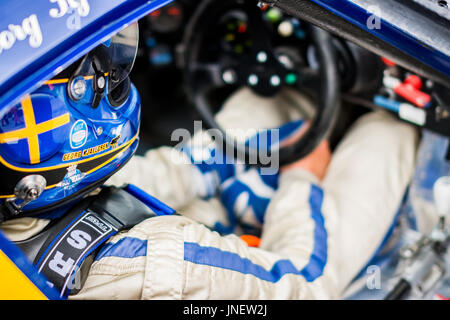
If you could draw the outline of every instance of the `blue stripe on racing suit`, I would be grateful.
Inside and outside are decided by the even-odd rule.
[[[223,165],[217,166],[211,170],[213,171],[222,172],[219,188],[220,199],[227,212],[228,223],[224,224],[219,222],[215,223],[214,230],[223,235],[234,233],[237,224],[247,233],[256,234],[260,232],[260,225],[255,225],[254,220],[248,214],[254,215],[254,217],[259,224],[263,224],[266,210],[274,193],[278,186],[279,173],[273,174],[262,174],[260,168],[246,166],[245,171],[237,171],[225,180],[221,180],[227,176],[222,173],[233,171]],[[305,122],[301,120],[297,120],[286,124],[279,128],[273,129],[261,130],[247,141],[245,145],[251,145],[253,148],[266,149],[276,146],[297,134],[301,130]],[[206,179],[206,175],[210,173],[211,171],[207,172],[206,167],[203,165],[199,167]],[[270,133],[276,130],[278,131],[275,137]],[[210,164],[210,171],[212,167]]]
[[[261,226],[251,225],[246,226],[245,220],[250,221],[248,215],[253,215],[256,220],[259,224],[263,224],[265,212],[276,189],[278,184],[278,175],[262,175],[259,168],[250,168],[249,170],[227,180],[220,187],[221,191],[220,196],[221,202],[227,211],[229,223],[228,227],[218,222],[215,225],[215,230],[222,234],[228,234],[233,233],[235,228],[238,223],[245,229],[252,229],[257,230]]]
[[[108,257],[133,258],[144,256],[146,256],[147,252],[147,240],[143,240],[129,237],[126,237],[121,239],[115,243],[108,243],[100,250],[95,259],[97,261],[103,258]]]
[[[274,283],[278,281],[286,274],[294,274],[303,276],[308,282],[312,282],[322,275],[328,259],[327,231],[326,231],[324,218],[321,211],[323,199],[323,193],[322,189],[312,184],[309,200],[311,212],[311,218],[315,221],[314,234],[314,247],[308,263],[300,271],[295,267],[290,260],[278,260],[269,271],[254,263],[247,258],[244,258],[235,253],[221,250],[217,248],[201,246],[197,243],[185,242],[184,247],[184,260],[197,264],[221,268],[236,271],[245,274],[250,274],[260,279]]]
[[[216,196],[219,186],[228,179],[236,176],[243,171],[247,171],[250,167],[239,164],[237,160],[230,155],[225,154],[221,149],[210,145],[194,145],[188,143],[182,146],[178,149],[185,153],[189,158],[192,164],[194,164],[203,176],[207,187],[207,192],[206,199]],[[253,136],[246,141],[246,145],[261,150],[265,150],[277,146],[300,131],[305,122],[302,120],[297,120],[285,124],[279,128],[258,130],[258,133]],[[274,176],[277,177],[276,173]]]

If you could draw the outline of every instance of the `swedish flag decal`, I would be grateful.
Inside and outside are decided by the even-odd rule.
[[[44,161],[56,153],[65,141],[69,130],[70,115],[62,102],[50,95],[46,94],[34,94],[32,99],[28,94],[22,101],[21,104],[12,108],[8,113],[3,116],[0,125],[0,147],[5,154],[15,161],[27,164],[36,164]]]

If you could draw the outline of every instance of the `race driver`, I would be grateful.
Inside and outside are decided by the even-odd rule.
[[[88,275],[80,291],[68,297],[72,299],[322,299],[339,298],[346,287],[369,260],[382,241],[392,223],[413,171],[418,135],[413,127],[397,121],[386,113],[377,112],[361,117],[349,131],[331,157],[328,143],[324,140],[312,154],[280,170],[276,183],[270,185],[262,174],[256,173],[273,192],[265,194],[260,188],[261,184],[247,183],[249,195],[269,199],[267,206],[249,211],[263,216],[252,222],[245,205],[237,204],[227,211],[216,197],[220,192],[225,193],[227,185],[246,180],[245,175],[256,175],[252,170],[241,170],[234,164],[228,172],[221,164],[207,168],[192,163],[192,153],[164,147],[149,151],[145,157],[136,157],[110,180],[109,184],[133,183],[176,209],[179,214],[153,217],[113,236],[97,250]],[[23,100],[19,108],[9,110],[22,119],[37,105],[61,108],[61,118],[69,112],[73,132],[76,121],[83,121],[89,129],[81,128],[91,139],[96,123],[90,119],[106,121],[114,118],[104,112],[120,113],[120,125],[104,126],[100,136],[110,133],[117,136],[117,150],[135,141],[117,133],[118,128],[135,131],[140,100],[133,86],[112,85],[105,90],[121,90],[130,96],[124,99],[115,91],[102,94],[92,86],[86,86],[86,90],[95,90],[79,99],[68,97],[67,82],[56,81],[45,85]],[[112,174],[119,167],[118,158],[84,172],[75,165],[70,166],[64,180],[43,192],[30,206],[49,208],[34,216],[6,218],[0,227],[11,241],[19,242],[36,237],[65,215],[68,206],[58,206],[62,199],[75,194],[84,183],[93,183]],[[308,98],[293,92],[283,92],[273,99],[263,100],[244,89],[239,91],[225,103],[219,119],[225,127],[232,125],[244,128],[275,128],[293,120],[291,108],[308,108]],[[222,234],[229,233],[233,228],[231,210],[250,224],[264,223],[260,232],[261,242],[253,247],[234,234],[223,235],[212,230],[217,221],[231,230],[222,230]],[[69,79],[84,77],[86,81],[97,80],[108,73],[109,64],[104,65],[97,60],[105,56],[105,47],[101,53],[88,55],[77,68],[68,69]],[[37,167],[55,155],[54,151],[32,158],[31,147],[29,158],[20,160]],[[0,149],[2,158],[11,159],[20,154],[13,143]],[[71,133],[70,143],[86,143],[83,135]],[[300,133],[305,123],[297,122],[297,127],[284,138],[288,140],[292,133]],[[11,125],[6,121],[2,128],[4,144]],[[57,141],[51,148],[62,148],[63,142]],[[90,111],[83,113],[74,111],[75,107]],[[196,139],[209,139],[201,132]],[[11,200],[19,212],[23,208]],[[209,179],[210,169],[217,178]],[[85,70],[93,70],[94,74],[84,74]],[[83,68],[86,63],[94,67]],[[5,112],[2,117],[11,116]]]
[[[199,163],[191,149],[210,147],[209,138],[204,132],[198,133],[183,151],[167,147],[148,151],[145,157],[136,156],[108,182],[114,184],[133,183],[175,208],[183,217],[148,221],[111,241],[112,246],[104,252],[94,265],[83,290],[75,298],[111,298],[228,299],[318,299],[339,298],[346,287],[368,262],[378,248],[394,220],[397,210],[413,172],[418,135],[413,127],[399,122],[385,112],[374,112],[362,117],[351,129],[332,156],[326,139],[307,157],[282,169],[277,182],[271,183],[274,177],[266,176],[255,169],[244,170],[237,160],[233,165],[209,163],[204,157]],[[243,129],[280,127],[293,117],[299,117],[295,110],[301,109],[310,110],[311,102],[304,96],[292,91],[284,91],[274,99],[261,98],[244,88],[229,99],[217,117],[224,126]],[[251,247],[236,235],[262,228],[261,241],[258,248]],[[140,254],[129,254],[126,249],[126,238],[140,240],[146,251],[145,258]],[[106,271],[118,265],[133,272]],[[136,283],[132,291],[122,289],[132,282]],[[304,125],[300,124],[291,130],[301,132]],[[288,131],[284,136],[287,140],[294,132]],[[235,194],[230,203],[226,194]],[[243,183],[246,187],[246,193],[240,187]],[[248,114],[258,115],[250,120]],[[238,200],[243,193],[245,201]],[[212,170],[215,174],[215,179],[210,176]]]

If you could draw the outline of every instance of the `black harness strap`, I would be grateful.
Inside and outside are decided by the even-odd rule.
[[[40,257],[39,261],[36,265],[39,272],[44,274],[52,284],[60,290],[63,297],[68,289],[81,289],[80,278],[75,276],[81,264],[88,255],[96,248],[107,240],[120,229],[116,226],[111,224],[94,211],[88,210],[78,215],[66,229],[53,239],[51,244]]]
[[[91,265],[100,246],[112,236],[118,232],[129,229],[141,222],[157,215],[150,208],[123,189],[113,187],[103,188],[99,195],[87,199],[75,207],[61,219],[51,223],[51,225],[38,235],[28,240],[16,243],[34,263],[40,272],[45,275],[51,284],[59,290],[62,297],[66,297],[70,293],[74,294],[81,290]]]

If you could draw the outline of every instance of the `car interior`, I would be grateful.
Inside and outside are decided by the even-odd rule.
[[[244,89],[262,99],[270,99],[286,91],[300,92],[313,102],[315,108],[307,115],[305,130],[288,143],[276,143],[280,168],[304,159],[328,139],[332,154],[356,121],[364,115],[381,109],[397,119],[416,127],[420,136],[413,175],[392,224],[379,248],[359,275],[347,287],[343,299],[441,299],[450,296],[450,229],[445,217],[450,212],[450,3],[444,0],[380,0],[379,7],[375,0],[350,0],[338,10],[332,7],[339,1],[299,0],[155,0],[157,9],[151,12],[149,0],[146,4],[136,2],[136,11],[125,12],[126,4],[118,5],[114,12],[124,17],[102,17],[86,26],[86,30],[107,21],[101,37],[94,33],[82,39],[82,27],[3,84],[0,82],[0,99],[10,104],[18,99],[13,83],[20,89],[64,83],[64,89],[58,88],[72,103],[88,101],[92,108],[83,113],[95,112],[108,89],[107,102],[118,110],[132,100],[138,107],[134,118],[132,140],[120,146],[125,151],[131,145],[139,156],[163,146],[179,147],[179,140],[174,138],[175,130],[186,129],[193,136],[197,132],[196,122],[199,120],[206,129],[218,129],[217,145],[244,161],[242,171],[268,166],[259,150],[229,135],[215,118],[232,95]],[[78,174],[79,181],[104,164],[115,165],[115,171],[101,177],[104,179],[76,192],[56,204],[72,205],[72,201],[82,197],[103,195],[100,187],[125,165],[129,159],[118,164],[102,159],[105,148],[120,155],[118,140],[125,138],[120,125],[95,120],[103,124],[95,135],[102,138],[103,128],[110,124],[114,138],[82,151],[88,137],[87,122],[80,120],[71,126],[69,139],[72,150],[55,166],[62,179],[48,185],[44,177],[39,194],[28,194],[28,185],[17,183],[14,193],[5,196],[7,209],[17,215],[22,207],[37,199],[46,189],[76,187],[79,182],[68,179]],[[119,187],[147,210],[152,209],[144,200],[156,203],[156,208],[177,212],[130,183]],[[77,166],[98,152],[99,161],[106,161],[82,173]],[[418,230],[416,213],[431,213],[432,218],[426,228]],[[116,44],[123,52],[123,70],[120,62],[112,61]],[[381,290],[369,280],[382,267]],[[386,29],[377,33],[377,19],[381,16]],[[139,28],[133,22],[147,5],[146,14],[137,22]],[[357,27],[368,16],[366,31]],[[53,61],[51,55],[62,49],[63,54]],[[16,120],[13,114],[5,121],[5,127]],[[34,116],[33,106],[27,92],[28,108]],[[116,43],[104,35],[115,32]],[[132,50],[126,51],[128,36],[132,41]],[[72,47],[68,46],[78,39],[87,40]],[[48,65],[37,69],[40,62],[49,60]],[[355,7],[367,12],[358,16]],[[18,209],[10,204],[20,200]],[[31,76],[24,76],[29,66]],[[386,40],[378,37],[386,32]],[[91,95],[84,97],[87,87]],[[85,80],[93,81],[89,88]],[[60,209],[52,203],[50,209]],[[0,231],[0,243],[5,242]],[[83,87],[76,87],[78,79]],[[127,21],[124,29],[120,23]],[[105,189],[117,187],[106,185]]]
[[[321,46],[315,27],[310,24],[269,5],[258,7],[252,2],[231,1],[219,6],[215,1],[177,0],[155,11],[139,21],[140,33],[140,46],[131,78],[140,93],[142,101],[142,121],[140,154],[150,148],[165,145],[174,145],[170,138],[174,129],[182,127],[192,131],[194,120],[207,118],[219,110],[224,101],[238,88],[248,86],[257,94],[264,97],[276,95],[282,87],[288,87],[301,90],[316,99],[321,97],[320,108],[328,112],[320,112],[322,131],[316,138],[324,137],[333,117],[339,118],[330,135],[331,147],[335,146],[353,122],[361,115],[381,106],[374,101],[374,96],[391,97],[393,92],[383,85],[383,78],[387,75],[405,81],[412,73],[388,60],[338,36],[327,34],[331,39],[332,49],[335,53],[339,79],[331,79],[326,93],[327,80],[320,73],[320,69],[327,69],[331,63],[324,56],[316,53]],[[437,112],[433,106],[424,110],[428,113],[445,112],[443,104],[436,101],[448,101],[445,97],[449,92],[443,88],[436,90],[439,85],[423,78],[423,92],[432,97],[433,105],[441,105],[441,111]],[[422,126],[445,135],[450,135],[448,119],[444,117],[432,116]],[[341,100],[340,110],[331,110],[337,98]],[[256,86],[249,83],[254,74],[260,80]],[[205,101],[204,108],[198,106],[198,101]],[[338,81],[339,89],[333,89]],[[206,122],[212,127],[218,124]]]
[[[398,55],[406,68],[375,52],[389,53],[391,49],[381,50],[379,46],[365,35],[358,34],[357,41],[348,41],[344,31],[353,30],[351,26],[342,28],[343,32],[329,33],[300,18],[302,11],[298,8],[299,4],[291,1],[281,1],[278,6],[241,0],[222,2],[213,1],[177,0],[145,17],[139,21],[141,39],[136,62],[131,77],[142,97],[142,114],[141,143],[137,154],[143,154],[149,149],[164,145],[174,146],[178,141],[171,141],[171,133],[178,128],[186,128],[192,133],[194,120],[203,120],[209,128],[221,129],[213,118],[228,97],[239,88],[247,87],[261,97],[272,97],[285,87],[305,93],[316,102],[317,108],[311,130],[292,146],[280,149],[280,164],[289,163],[309,153],[327,135],[332,151],[354,122],[362,115],[372,110],[383,109],[402,120],[443,137],[450,137],[450,118],[449,91],[443,84],[439,75],[416,62]],[[350,298],[373,298],[373,294],[361,282],[347,293]],[[441,159],[435,159],[444,169],[446,161],[450,160],[450,147]],[[331,31],[333,22],[324,17],[325,24],[316,18],[313,23],[327,27]],[[303,7],[305,16],[316,9],[315,4],[307,2]],[[387,274],[394,276],[398,261],[394,259],[388,268]],[[399,106],[406,104],[414,105],[413,112],[399,112]],[[400,284],[391,294],[391,298],[402,296]],[[241,151],[247,158],[252,151],[247,148]],[[433,169],[420,169],[416,176]],[[338,78],[326,71],[337,70]],[[411,199],[405,201],[405,208],[410,208]],[[443,6],[430,8],[440,11]],[[355,43],[363,44],[367,49]],[[411,184],[414,190],[414,180]]]

